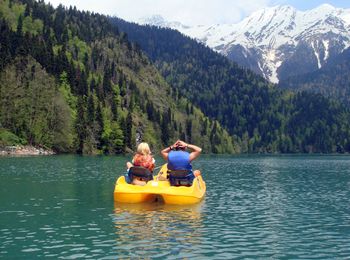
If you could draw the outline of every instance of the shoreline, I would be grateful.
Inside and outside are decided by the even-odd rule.
[[[53,151],[48,149],[40,148],[28,145],[22,146],[24,145],[19,145],[15,146],[10,146],[0,147],[0,156],[12,155],[16,155],[20,156],[25,155],[23,156],[30,155],[52,155],[57,154]]]
[[[47,155],[55,155],[59,154],[50,149],[45,149],[41,147],[37,147],[29,145],[17,145],[15,146],[0,146],[0,157],[3,156],[24,156]],[[350,153],[302,153],[298,152],[300,153],[241,153],[225,154],[221,154],[203,153],[203,155],[216,155],[239,156],[245,156],[264,155],[268,156],[272,155],[275,156],[298,155],[350,155]],[[129,152],[118,154],[116,155],[129,155],[134,153],[130,150]],[[70,153],[73,154],[77,154],[75,153]]]

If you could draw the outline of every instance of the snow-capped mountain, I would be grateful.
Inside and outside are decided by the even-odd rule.
[[[324,4],[314,9],[306,11],[299,11],[290,6],[279,6],[263,9],[255,12],[237,24],[219,24],[211,26],[185,26],[178,22],[168,22],[158,16],[152,20],[144,20],[143,23],[151,24],[163,27],[169,27],[177,30],[204,43],[210,47],[242,65],[248,67],[261,74],[266,78],[275,83],[284,79],[320,69],[327,61],[331,57],[340,53],[350,46],[350,9],[340,9],[327,4]]]
[[[182,23],[174,21],[168,21],[164,19],[161,15],[153,15],[153,16],[141,18],[139,22],[141,24],[147,24],[161,27],[168,28],[172,28],[181,31],[187,30],[191,28],[190,26],[183,25]]]

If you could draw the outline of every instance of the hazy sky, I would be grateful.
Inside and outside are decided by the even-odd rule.
[[[142,18],[157,14],[161,15],[169,21],[178,21],[184,24],[189,25],[224,23],[234,23],[238,22],[248,15],[255,11],[264,7],[288,4],[300,10],[305,10],[313,8],[325,3],[331,4],[336,7],[350,8],[350,0],[337,0],[333,1],[321,0],[45,0],[51,3],[55,7],[60,3],[67,7],[71,6],[75,6],[80,10],[87,10],[122,18],[128,21],[136,21]]]

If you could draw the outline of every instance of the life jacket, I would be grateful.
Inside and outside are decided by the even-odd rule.
[[[168,170],[169,181],[171,186],[191,186],[193,181],[194,177],[192,170],[192,166],[190,162],[190,155],[188,152],[184,151],[171,151],[168,155],[168,165],[167,165],[169,172]]]
[[[190,162],[190,155],[188,152],[184,151],[171,151],[168,155],[168,164],[167,166],[169,170],[187,170],[192,171],[192,166]]]
[[[150,155],[148,155],[136,154],[133,159],[133,165],[136,166],[140,166],[146,168],[152,172],[155,166],[154,162],[154,158]]]

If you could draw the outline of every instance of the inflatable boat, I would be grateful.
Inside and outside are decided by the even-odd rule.
[[[200,202],[204,197],[206,190],[206,185],[201,175],[200,174],[194,178],[192,184],[188,186],[172,186],[169,180],[165,177],[168,173],[167,166],[166,164],[162,166],[157,176],[152,176],[153,179],[147,181],[147,183],[143,186],[131,184],[127,183],[125,176],[122,176],[117,179],[114,192],[114,199],[116,202],[133,203],[151,202],[158,201],[162,201],[167,204],[175,204],[179,205],[194,204]]]

